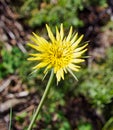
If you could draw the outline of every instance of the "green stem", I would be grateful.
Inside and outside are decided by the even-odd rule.
[[[36,119],[40,111],[40,110],[42,107],[46,97],[47,97],[48,91],[49,93],[51,83],[53,79],[54,73],[52,69],[50,77],[45,90],[40,102],[34,115],[27,130],[31,130]]]
[[[11,130],[12,124],[12,106],[10,109],[10,116],[9,129],[7,130]]]

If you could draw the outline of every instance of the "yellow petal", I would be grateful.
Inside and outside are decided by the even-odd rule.
[[[39,45],[39,41],[35,38],[32,36],[30,37],[31,41],[32,41],[36,44]]]
[[[40,50],[39,46],[31,44],[31,43],[26,44],[36,50],[40,51]]]
[[[35,57],[39,56],[39,53],[35,54],[28,54],[31,56],[35,56]]]
[[[30,54],[30,56],[33,56],[35,58],[40,59],[44,59],[45,57],[46,56],[42,53],[39,53],[35,54]],[[31,58],[33,57],[29,57]]]
[[[70,69],[75,71],[79,71],[80,67],[80,66],[75,65],[71,63],[68,65],[68,69],[69,67]]]
[[[74,58],[78,58],[84,53],[88,50],[86,49],[83,50],[79,52],[75,52],[74,54]]]
[[[67,69],[65,68],[63,68],[64,72],[67,73]]]
[[[72,34],[72,27],[71,25],[69,33],[66,39],[67,43],[71,38]]]
[[[64,81],[64,73],[63,69],[61,69],[59,70],[62,78]]]
[[[80,63],[86,61],[83,59],[73,59],[72,63]]]
[[[79,81],[78,80],[74,73],[69,69],[68,70],[69,72],[75,79],[75,80]]]
[[[37,60],[41,60],[43,58],[37,57],[33,58],[35,57],[31,57],[26,60],[34,61]]]
[[[46,24],[46,26],[48,34],[49,37],[52,42],[53,44],[55,40],[55,38],[49,26]]]
[[[73,48],[76,48],[81,41],[83,37],[83,35],[81,35],[77,41],[73,43],[72,47],[73,45]]]
[[[39,64],[33,67],[33,69],[43,68],[44,67],[48,65],[48,63],[42,62],[39,63]]]
[[[58,83],[61,79],[61,78],[64,79],[64,73],[63,69],[59,69],[61,70],[58,70],[56,74],[57,80]]]
[[[74,43],[78,36],[78,34],[77,32],[73,38],[72,37],[71,43]]]
[[[52,68],[51,64],[47,65],[47,66],[44,71],[44,73],[48,73],[46,72],[51,68]]]
[[[83,46],[78,48],[76,48],[75,52],[78,52],[84,49],[88,44],[88,43]]]
[[[59,41],[60,39],[60,34],[58,28],[56,26],[56,40]]]
[[[59,82],[61,78],[58,72],[56,74],[57,82]]]
[[[63,39],[64,35],[63,24],[61,24],[60,29],[60,33],[61,41]]]
[[[47,45],[48,41],[42,37],[38,36],[37,34],[33,33],[33,34],[38,42],[38,44],[42,45],[42,44],[46,43]]]

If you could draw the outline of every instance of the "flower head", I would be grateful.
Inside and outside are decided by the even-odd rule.
[[[34,33],[32,34],[35,35],[31,37],[32,43],[27,44],[38,52],[34,54],[29,54],[32,56],[27,60],[36,61],[37,61],[37,65],[32,68],[38,70],[39,69],[45,67],[45,73],[49,71],[51,69],[53,69],[56,76],[58,82],[62,79],[60,78],[64,79],[64,73],[67,73],[67,71],[70,72],[76,79],[76,77],[73,73],[73,71],[78,71],[80,68],[79,63],[84,62],[84,59],[82,58],[82,54],[87,51],[86,46],[87,46],[87,42],[85,45],[79,47],[79,43],[80,43],[83,37],[83,35],[81,35],[78,39],[78,34],[77,32],[74,36],[72,32],[72,27],[70,27],[70,30],[66,38],[64,35],[64,33],[63,24],[61,24],[60,28],[60,32],[56,26],[56,36],[54,36],[49,26],[47,24],[46,26],[49,38],[50,38],[50,41],[48,41],[42,37]]]

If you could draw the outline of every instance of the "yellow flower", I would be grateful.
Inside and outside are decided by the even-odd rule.
[[[76,77],[73,73],[73,71],[78,71],[80,68],[79,63],[84,62],[84,59],[82,59],[82,54],[87,51],[86,46],[87,46],[87,42],[85,45],[79,47],[79,43],[80,43],[83,37],[83,35],[81,35],[78,39],[78,34],[77,32],[74,36],[72,32],[72,27],[70,27],[70,30],[66,38],[64,35],[64,33],[63,24],[61,24],[60,28],[60,32],[56,26],[56,36],[54,36],[49,26],[47,24],[46,26],[49,38],[50,38],[50,41],[48,41],[42,37],[34,33],[32,34],[35,35],[31,37],[31,39],[33,43],[29,43],[27,44],[38,52],[35,54],[31,54],[30,53],[31,57],[27,59],[33,61],[37,61],[37,65],[32,68],[36,70],[45,67],[45,71],[43,72],[47,73],[50,69],[53,69],[55,74],[56,74],[57,82],[58,82],[62,79],[60,78],[64,79],[64,73],[67,73],[67,71],[70,72],[76,79]]]

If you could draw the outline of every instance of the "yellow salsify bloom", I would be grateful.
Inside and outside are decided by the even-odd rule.
[[[42,37],[38,36],[37,34],[33,33],[34,36],[31,37],[31,39],[33,43],[29,43],[27,44],[38,52],[35,54],[31,54],[30,53],[31,57],[27,59],[33,61],[38,61],[37,65],[34,67],[32,68],[36,70],[45,67],[45,71],[43,72],[47,73],[50,69],[53,69],[57,79],[57,83],[58,82],[62,79],[60,78],[64,79],[64,73],[70,72],[74,77],[75,79],[76,77],[73,73],[73,71],[78,71],[80,68],[79,64],[85,60],[82,58],[82,54],[84,54],[87,50],[86,46],[88,45],[87,43],[84,45],[79,47],[79,43],[80,43],[83,37],[83,35],[81,35],[78,39],[78,33],[77,33],[73,36],[72,26],[71,28],[70,26],[70,30],[66,38],[64,35],[64,33],[63,24],[61,24],[60,28],[60,32],[56,26],[56,36],[54,36],[49,26],[47,24],[46,26],[49,38],[50,38],[50,41],[48,41]]]

